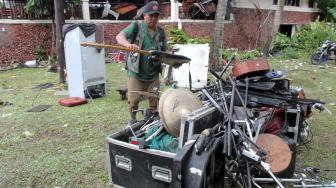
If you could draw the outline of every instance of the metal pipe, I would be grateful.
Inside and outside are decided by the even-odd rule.
[[[304,180],[301,178],[279,178],[278,180],[284,183],[299,183]],[[271,183],[275,181],[271,178],[253,178],[253,181],[257,182],[266,183]],[[305,182],[317,183],[319,182],[315,179],[304,179]]]
[[[223,110],[220,106],[213,98],[206,89],[202,89],[203,94],[207,97],[210,101],[221,113],[225,115],[224,111]]]
[[[218,80],[219,84],[219,88],[221,93],[220,97],[221,96],[222,99],[223,97],[223,103],[225,112],[228,113],[228,110],[226,101],[223,88],[222,84],[222,80]]]

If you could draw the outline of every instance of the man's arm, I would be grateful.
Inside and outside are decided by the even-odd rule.
[[[120,32],[116,37],[117,42],[118,44],[131,49],[134,50],[138,50],[140,49],[139,46],[135,45],[136,44],[131,44],[128,39],[133,37],[134,28],[136,23],[131,23],[131,24]]]
[[[139,46],[135,45],[137,44],[132,44],[128,41],[124,32],[122,30],[116,37],[117,43],[121,45],[131,49],[134,50],[138,50],[140,49]]]

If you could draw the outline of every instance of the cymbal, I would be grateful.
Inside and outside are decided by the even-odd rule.
[[[195,110],[200,108],[202,105],[201,101],[191,92],[186,89],[180,88],[178,89],[170,89],[165,92],[161,97],[159,103],[159,115],[163,125],[167,132],[176,137],[179,137],[180,131],[181,121],[181,117],[185,114],[190,113]]]
[[[151,51],[151,55],[155,57],[155,59],[159,59],[163,62],[162,63],[174,66],[174,67],[177,66],[181,65],[185,63],[187,63],[191,61],[191,59],[185,56],[181,55],[173,54],[165,52],[159,51]]]
[[[167,96],[169,96],[169,93],[173,91],[173,89],[169,89],[165,91],[164,91],[159,100],[159,116],[162,123],[162,125],[166,125],[165,118],[164,118],[165,116],[163,114],[163,108],[164,102]]]
[[[266,162],[270,164],[271,168],[272,173],[279,173],[287,169],[290,164],[292,158],[291,151],[287,143],[281,138],[277,136],[276,135],[263,133],[259,135],[256,144],[260,146],[262,148],[267,151],[266,160]]]
[[[139,96],[143,96],[149,98],[159,98],[159,95],[155,93],[151,92],[141,91],[131,91],[131,93],[135,93],[141,95]]]

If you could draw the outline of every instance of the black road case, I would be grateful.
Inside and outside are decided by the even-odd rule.
[[[202,162],[207,163],[207,160],[197,161],[195,165],[195,161],[189,161],[192,157],[194,147],[193,147],[192,141],[187,144],[183,143],[183,146],[177,154],[157,150],[147,149],[139,149],[139,146],[128,143],[129,139],[132,135],[131,128],[124,128],[124,129],[108,137],[107,138],[107,160],[110,182],[114,187],[141,188],[154,188],[169,187],[173,188],[188,187],[190,180],[186,180],[187,175],[190,179],[190,172],[197,176],[200,175],[195,172],[194,166],[200,166],[196,171],[207,165]],[[202,131],[195,128],[201,126],[205,128],[214,126],[217,122],[213,121],[204,126],[205,120],[218,114],[213,110],[207,110],[208,113],[204,113],[205,109],[213,109],[211,107],[203,107],[206,108],[198,111],[201,117],[197,116],[198,113],[194,113],[190,114],[192,118],[184,118],[181,125],[181,131],[184,130],[189,133],[188,141],[190,138],[190,126],[192,125],[193,134],[198,134]],[[137,131],[142,125],[140,122],[133,125],[132,130]],[[210,151],[209,152],[197,157],[210,158]],[[193,167],[191,167],[187,164],[193,165]],[[184,135],[182,131],[181,135]]]
[[[140,188],[138,187],[153,188],[167,187],[176,188],[181,187],[181,169],[176,165],[177,161],[181,161],[181,156],[178,160],[177,154],[157,150],[145,149],[141,149],[136,145],[128,143],[128,138],[130,129],[126,129],[107,137],[109,175],[110,179],[110,184],[115,187]]]

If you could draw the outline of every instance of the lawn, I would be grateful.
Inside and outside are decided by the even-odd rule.
[[[123,127],[128,118],[127,106],[126,102],[121,100],[116,88],[126,83],[126,75],[122,64],[107,64],[107,96],[90,101],[85,105],[69,108],[58,105],[58,101],[61,97],[53,94],[61,88],[58,84],[58,74],[47,72],[46,68],[31,69],[23,68],[0,72],[0,100],[14,103],[9,106],[0,106],[0,187],[108,187],[108,176],[105,161],[106,157],[105,140],[107,136]],[[309,166],[315,166],[321,168],[323,177],[329,178],[336,177],[336,122],[336,116],[314,111],[314,116],[311,122],[314,135],[313,141],[307,147],[300,147],[300,154],[298,158],[298,167]],[[270,60],[274,68],[286,71],[293,80],[293,84],[304,87],[308,98],[325,100],[328,108],[336,114],[336,106],[328,105],[336,100],[336,66],[332,66],[321,68],[303,62],[291,61],[281,61],[277,59]],[[53,105],[44,112],[27,112],[31,107],[42,104]],[[52,82],[54,87],[37,91],[31,89],[39,84]]]

